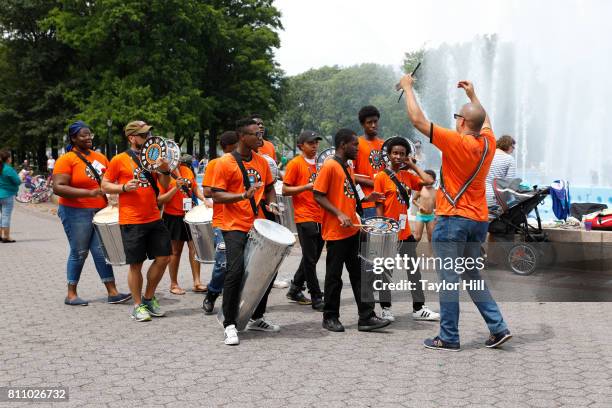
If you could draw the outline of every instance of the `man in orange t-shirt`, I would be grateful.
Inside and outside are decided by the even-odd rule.
[[[223,220],[223,209],[224,205],[219,203],[213,203],[213,218],[212,223],[214,234],[215,256],[215,263],[213,267],[211,279],[207,287],[207,293],[203,302],[203,308],[206,314],[213,314],[215,301],[222,292],[226,269],[226,250],[221,229]],[[206,168],[202,184],[204,195],[208,199],[212,199],[212,188],[216,170],[216,166],[221,158],[217,158],[210,161]],[[235,131],[226,131],[219,137],[219,143],[225,155],[231,152],[235,149],[238,141],[238,137]]]
[[[384,141],[378,137],[378,124],[380,117],[380,112],[376,107],[369,105],[361,108],[358,114],[359,121],[364,130],[364,135],[359,137],[359,146],[357,156],[354,162],[355,179],[361,186],[365,195],[369,195],[373,190],[374,184],[374,176],[386,167],[382,157],[382,148]],[[363,204],[364,217],[369,218],[376,215],[375,202],[367,202]]]
[[[163,221],[170,233],[172,253],[168,267],[170,278],[170,293],[181,296],[187,292],[178,285],[178,271],[184,243],[187,242],[189,253],[189,258],[193,280],[193,292],[206,292],[206,287],[200,282],[200,263],[195,259],[196,251],[190,232],[184,222],[185,213],[193,207],[192,195],[195,195],[198,199],[205,200],[197,185],[192,168],[193,157],[187,154],[182,156],[178,167],[174,172],[178,179],[171,179],[167,189],[158,183],[160,191],[158,198],[158,205],[164,205],[162,217]]]
[[[128,282],[135,304],[132,316],[136,321],[151,321],[151,316],[160,317],[164,315],[155,296],[155,291],[170,260],[171,248],[169,231],[163,223],[157,203],[158,188],[157,181],[167,189],[169,182],[169,162],[159,159],[159,173],[152,174],[141,167],[139,157],[142,147],[150,133],[151,126],[142,121],[134,121],[127,124],[124,131],[131,148],[112,159],[102,182],[102,190],[110,194],[119,194],[119,221],[126,259],[129,265]],[[143,283],[142,270],[143,263],[147,258],[154,260],[147,273],[147,285],[142,297],[142,287]]]
[[[241,284],[245,272],[244,251],[248,238],[248,234],[256,218],[262,216],[258,208],[265,195],[267,203],[276,203],[276,198],[272,177],[266,160],[255,152],[259,144],[258,127],[253,119],[242,119],[235,124],[238,137],[238,144],[234,154],[238,155],[243,163],[251,187],[245,191],[244,179],[236,157],[232,154],[227,154],[220,158],[216,165],[212,189],[214,203],[223,204],[223,221],[221,227],[226,248],[227,263],[223,291],[223,307],[225,335],[225,345],[238,345],[239,341],[236,326],[236,319],[239,308]],[[264,318],[268,295],[272,285],[270,285],[253,314],[247,326],[248,330],[275,332],[280,330],[280,326],[267,322]],[[254,201],[255,210],[251,205],[251,197]]]
[[[408,218],[409,200],[412,190],[419,191],[423,185],[430,185],[434,182],[433,178],[419,167],[408,155],[410,151],[410,146],[407,140],[401,137],[394,137],[387,141],[386,152],[391,162],[391,169],[387,168],[375,175],[374,190],[385,195],[385,200],[376,203],[377,215],[391,218],[399,222],[400,230],[398,238],[400,243],[399,254],[402,258],[406,255],[411,258],[416,258],[416,241],[412,234]],[[424,305],[424,295],[421,284],[421,275],[419,269],[407,271],[410,282],[414,282],[414,287],[412,291],[413,305],[413,318],[417,320],[438,320],[439,315]],[[382,309],[381,317],[393,321],[395,320],[391,309],[391,291],[381,289],[379,298]],[[391,282],[385,270],[384,280]],[[405,166],[411,171],[401,169]]]
[[[451,258],[454,268],[450,268],[450,262],[443,262],[437,272],[442,283],[459,285],[462,279],[482,287],[484,282],[480,276],[479,269],[483,263],[481,256],[481,244],[485,241],[488,227],[488,210],[486,200],[485,180],[495,153],[495,138],[487,115],[475,93],[473,85],[470,81],[460,81],[457,86],[465,91],[471,102],[463,105],[459,113],[454,115],[456,121],[455,130],[441,128],[428,121],[417,102],[413,89],[414,80],[411,75],[405,75],[398,84],[405,92],[408,115],[415,128],[428,137],[432,143],[442,151],[442,168],[440,174],[440,187],[437,193],[436,202],[437,223],[432,236],[434,252],[441,259]],[[424,340],[425,348],[460,351],[458,324],[459,316],[459,290],[440,290],[440,335]],[[491,348],[498,347],[512,337],[497,305],[485,285],[485,289],[473,289],[472,285],[466,288],[488,326],[490,333],[489,339],[485,341],[485,346]]]
[[[315,200],[312,192],[317,173],[315,160],[319,143],[322,138],[313,131],[306,130],[300,134],[297,140],[297,146],[302,152],[287,164],[282,193],[286,196],[292,196],[295,221],[302,253],[302,258],[286,297],[291,300],[300,304],[307,305],[312,304],[312,308],[319,311],[323,311],[323,300],[316,272],[316,265],[321,255],[325,243],[321,235],[321,229],[322,211],[319,205]],[[302,292],[305,281],[306,281],[312,300],[305,297]]]
[[[324,288],[324,300],[323,327],[329,331],[340,332],[345,330],[339,319],[339,313],[342,284],[342,276],[343,266],[346,266],[359,313],[358,331],[369,331],[387,326],[390,322],[375,315],[373,303],[361,301],[361,264],[359,256],[359,228],[354,225],[360,224],[356,210],[361,212],[360,202],[385,198],[382,194],[374,192],[365,198],[361,189],[355,186],[353,171],[347,164],[347,160],[352,160],[356,158],[359,141],[354,131],[347,129],[339,129],[334,138],[335,156],[325,161],[318,174],[313,187],[315,199],[324,210],[322,221],[322,238],[327,241],[326,273]]]

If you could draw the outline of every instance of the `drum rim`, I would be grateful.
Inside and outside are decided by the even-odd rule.
[[[290,245],[294,245],[296,241],[295,236],[288,228],[276,222],[265,219],[256,219],[253,224],[251,231],[253,231],[268,241],[277,245],[283,245],[287,246]],[[272,239],[257,229],[257,226],[262,224],[270,226],[274,228],[278,228],[280,232],[288,238],[288,239],[281,242],[277,240]]]
[[[184,218],[184,222],[187,223],[193,224],[206,223],[211,223],[213,219],[214,214],[214,210],[212,208],[208,207],[204,204],[200,204],[198,205],[193,207],[192,209],[185,213]],[[188,214],[192,213],[195,209],[200,207],[201,208],[205,208],[207,214],[210,214],[210,219],[209,219],[202,221],[196,221],[187,219],[188,215]]]

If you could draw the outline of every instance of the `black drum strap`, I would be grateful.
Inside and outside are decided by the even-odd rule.
[[[448,202],[454,207],[456,207],[456,204],[461,197],[474,180],[482,168],[485,159],[489,150],[489,146],[488,139],[484,136],[484,151],[482,156],[475,170],[471,176],[464,184],[458,192],[454,199],[446,189],[444,183],[444,178],[442,172],[442,166],[440,172],[440,189],[443,193]]]
[[[410,206],[410,202],[409,201],[410,195],[401,183],[397,177],[396,173],[391,170],[392,169],[387,168],[383,170],[390,178],[394,183],[403,200],[404,200],[408,208]]]
[[[155,196],[158,197],[160,192],[159,188],[156,183],[155,179],[151,173],[143,167],[137,155],[130,149],[129,148],[126,152],[138,166],[141,170],[141,171],[145,176],[148,182],[153,189],[155,193]]]
[[[363,218],[363,210],[360,199],[352,179],[347,169],[345,164],[336,156],[334,155],[333,159],[340,164],[343,170],[353,192],[355,196],[356,204],[356,210],[360,217]]]
[[[243,179],[243,183],[246,191],[251,187],[250,181],[247,174],[243,161],[239,153],[235,150],[231,153],[236,161],[242,174]],[[258,214],[258,209],[254,197],[249,198],[249,199],[252,210],[255,216],[259,215]]]

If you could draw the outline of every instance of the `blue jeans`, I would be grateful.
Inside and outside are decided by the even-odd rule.
[[[461,217],[439,216],[431,239],[436,258],[446,259],[471,258],[475,260],[481,256],[481,245],[486,238],[488,223],[476,221]],[[459,313],[459,291],[452,289],[440,290],[440,332],[439,337],[445,342],[459,345],[459,333],[458,329]],[[492,334],[498,334],[507,328],[498,306],[492,298],[485,283],[484,288],[477,290],[466,288],[472,300],[475,304]],[[474,265],[470,268],[466,267],[461,275],[456,272],[458,263],[454,261],[455,268],[450,268],[447,262],[436,263],[439,282],[457,284],[472,282],[482,282],[478,268]]]
[[[368,218],[375,217],[376,215],[376,207],[371,207],[369,208],[363,208],[364,218]]]
[[[0,222],[0,228],[10,228],[11,215],[13,210],[15,196],[13,195],[8,197],[0,199],[0,211],[1,215]]]
[[[216,249],[215,254],[215,263],[213,268],[211,280],[208,285],[208,291],[214,293],[221,293],[223,288],[224,280],[226,269],[226,254],[225,245],[222,233],[219,228],[214,228],[214,244]]]
[[[89,252],[91,252],[98,273],[103,283],[115,281],[112,267],[106,263],[98,234],[95,231],[92,221],[95,214],[99,209],[78,208],[59,205],[58,211],[58,215],[62,222],[70,247],[70,251],[67,263],[67,278],[68,284],[74,285],[78,284],[84,264]]]

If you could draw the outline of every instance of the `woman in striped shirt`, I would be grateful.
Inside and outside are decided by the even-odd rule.
[[[497,140],[496,145],[497,148],[486,181],[486,197],[488,207],[499,205],[498,204],[494,194],[492,183],[495,178],[516,178],[516,162],[512,154],[515,149],[516,142],[510,135],[504,135]]]

